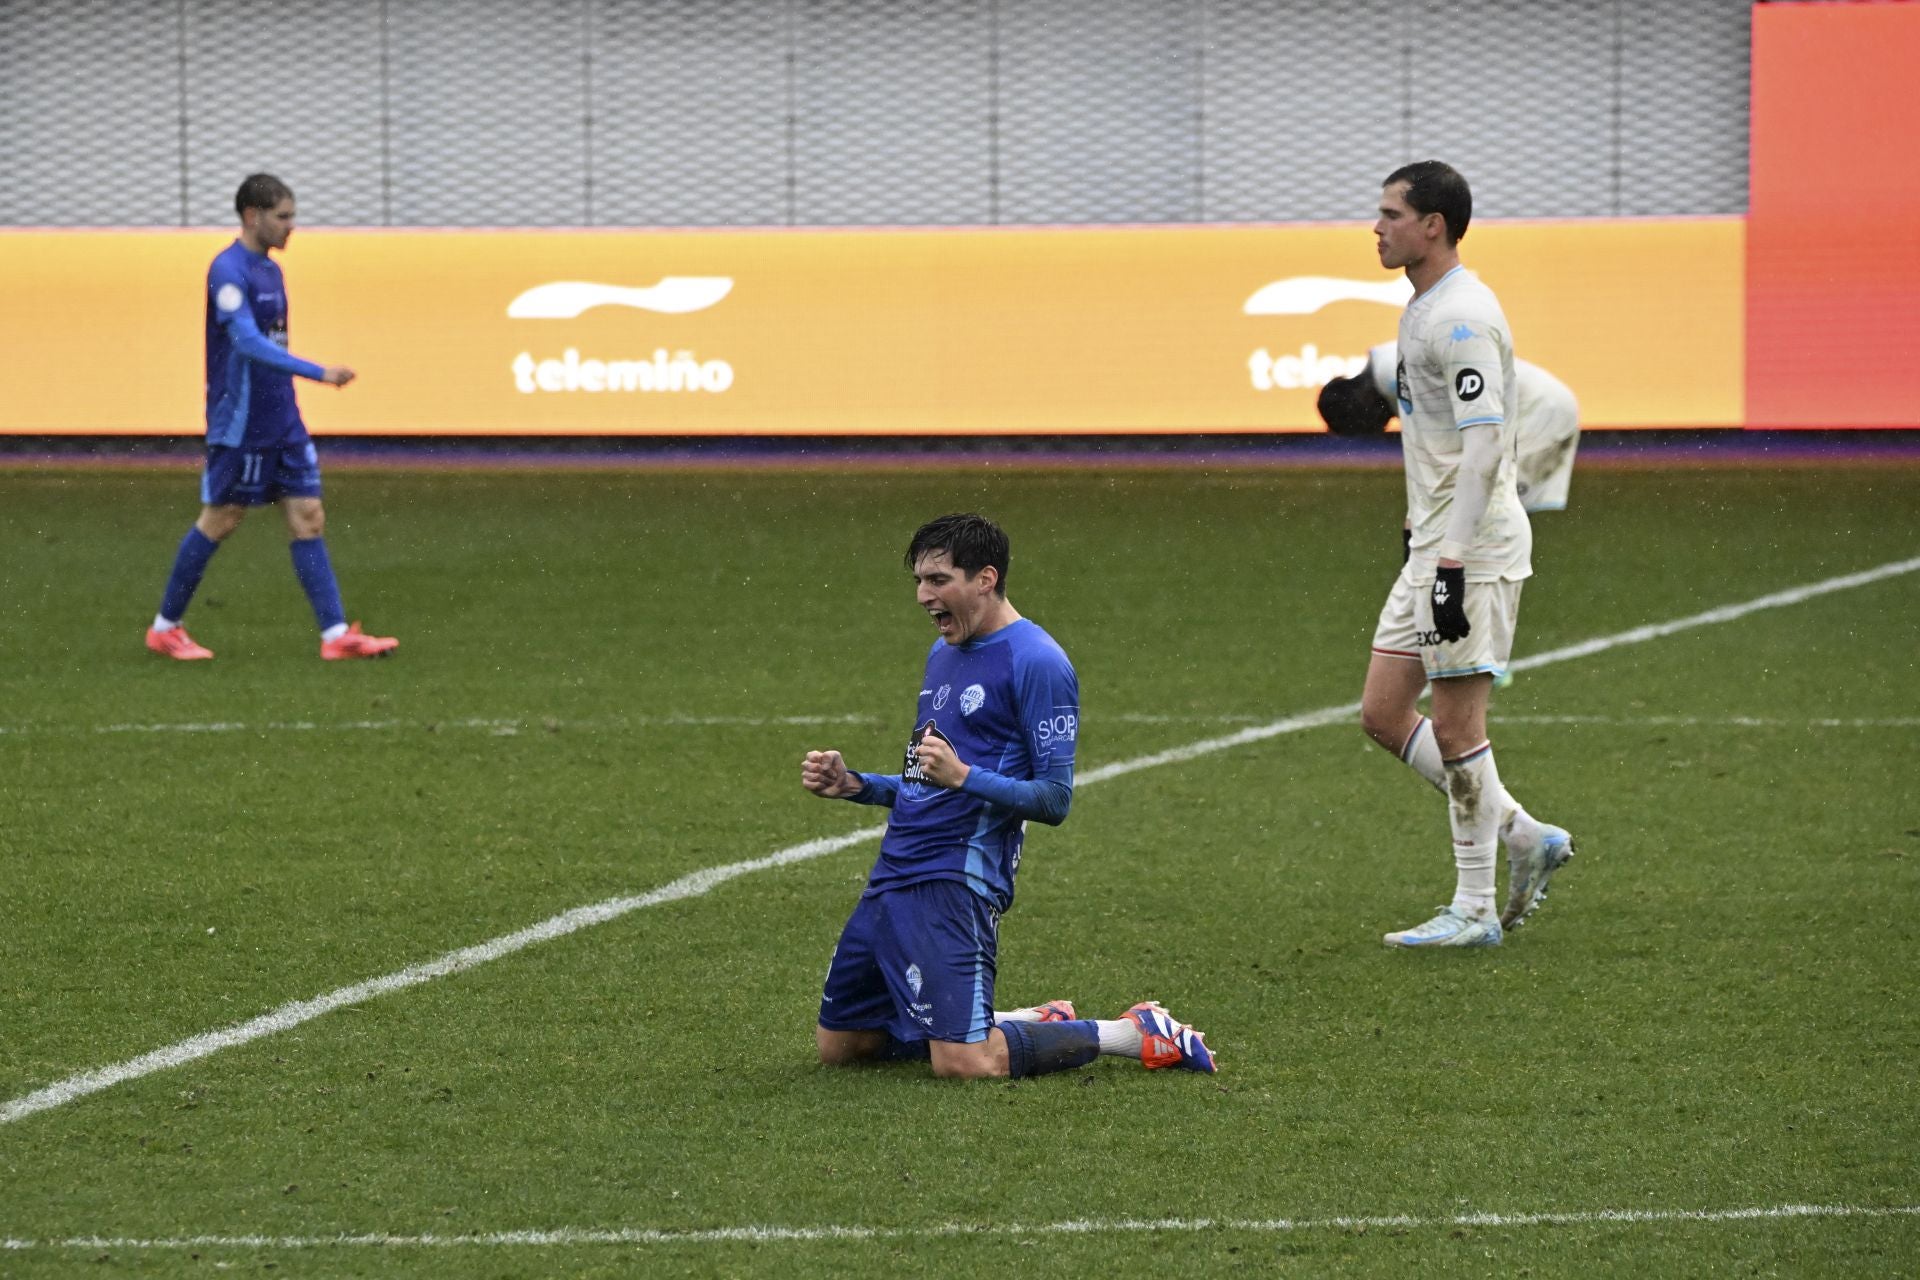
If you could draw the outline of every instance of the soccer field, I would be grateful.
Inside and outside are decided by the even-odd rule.
[[[1535,814],[1573,829],[1582,848],[1539,915],[1496,952],[1389,953],[1379,934],[1424,919],[1453,886],[1443,801],[1359,733],[1355,708],[1373,621],[1399,562],[1400,474],[1381,470],[1032,470],[933,455],[911,470],[335,470],[328,535],[350,615],[403,642],[390,662],[323,664],[276,513],[259,512],[217,556],[187,622],[217,661],[169,664],[140,647],[174,548],[194,510],[193,468],[0,471],[0,1276],[199,1273],[216,1264],[301,1275],[1623,1274],[1910,1275],[1920,1270],[1920,670],[1920,469],[1583,469],[1568,512],[1539,517],[1512,687],[1496,694],[1491,726],[1504,780]],[[1081,784],[1065,826],[1033,829],[1001,945],[999,1008],[1069,997],[1092,1017],[1153,997],[1207,1032],[1222,1069],[1210,1078],[1116,1062],[1014,1084],[935,1082],[921,1065],[828,1071],[811,1060],[820,977],[875,850],[881,811],[813,799],[797,785],[804,750],[838,746],[857,768],[896,768],[931,633],[899,558],[919,521],[949,509],[982,509],[1013,536],[1009,597],[1073,655],[1082,683]]]

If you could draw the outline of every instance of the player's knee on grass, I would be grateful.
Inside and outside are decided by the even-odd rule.
[[[816,1041],[820,1064],[827,1066],[846,1066],[872,1059],[886,1043],[887,1033],[880,1030],[835,1030],[816,1025]]]

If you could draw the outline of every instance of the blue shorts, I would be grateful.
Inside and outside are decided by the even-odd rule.
[[[254,450],[209,445],[201,489],[202,504],[212,506],[238,505],[255,506],[270,504],[289,497],[320,498],[322,490],[317,453],[311,441]]]
[[[985,1040],[992,1029],[998,916],[991,903],[960,882],[933,879],[862,897],[843,930],[824,985],[818,1024],[829,1030],[885,1029],[895,1040],[975,1043]]]

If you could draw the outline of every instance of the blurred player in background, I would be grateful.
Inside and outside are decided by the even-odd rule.
[[[1405,270],[1415,292],[1400,321],[1394,394],[1401,423],[1407,500],[1402,569],[1378,620],[1362,701],[1363,730],[1447,795],[1456,875],[1454,899],[1427,922],[1383,936],[1387,945],[1405,947],[1495,947],[1542,902],[1551,876],[1575,851],[1567,831],[1535,820],[1502,786],[1485,728],[1490,687],[1509,659],[1522,584],[1531,573],[1531,530],[1515,484],[1516,378],[1510,329],[1494,293],[1461,265],[1457,246],[1471,219],[1471,194],[1464,177],[1438,161],[1423,161],[1397,169],[1384,182],[1375,233],[1381,265]],[[1495,912],[1496,852],[1505,842],[1511,879],[1504,908]],[[1418,714],[1418,698],[1431,681],[1432,719]]]
[[[1579,434],[1578,403],[1571,389],[1543,368],[1516,358],[1512,415],[1515,424],[1516,488],[1523,507],[1530,515],[1566,508]],[[1317,406],[1331,433],[1344,436],[1378,435],[1397,412],[1396,372],[1398,365],[1398,343],[1390,342],[1371,348],[1367,367],[1359,375],[1334,380],[1321,389]]]
[[[195,642],[180,624],[215,550],[239,525],[250,507],[279,503],[290,531],[293,567],[321,628],[320,656],[327,660],[382,657],[397,647],[397,639],[362,634],[358,624],[347,624],[325,542],[319,464],[297,405],[293,385],[295,375],[342,388],[356,377],[346,366],[321,366],[291,355],[287,349],[288,302],[282,272],[269,254],[286,246],[294,228],[296,209],[292,190],[270,174],[246,177],[235,197],[242,230],[237,240],[216,256],[208,272],[206,303],[206,460],[201,489],[202,512],[179,546],[160,608],[145,641],[150,650],[178,660],[211,659],[214,653]]]
[[[906,554],[919,605],[937,626],[901,774],[869,774],[849,770],[838,750],[808,751],[802,763],[801,784],[816,795],[887,807],[891,813],[867,887],[841,934],[824,986],[815,1038],[822,1064],[843,1065],[869,1060],[928,1059],[937,1077],[1021,1077],[1080,1067],[1103,1053],[1139,1058],[1147,1067],[1213,1072],[1215,1062],[1200,1033],[1178,1022],[1156,1003],[1142,1002],[1116,1020],[1080,1020],[1067,1000],[1007,1013],[994,1012],[998,922],[1011,905],[1027,820],[1061,824],[1071,804],[1079,712],[1077,676],[1061,647],[1006,599],[1009,545],[1005,532],[982,516],[942,516],[916,530]]]

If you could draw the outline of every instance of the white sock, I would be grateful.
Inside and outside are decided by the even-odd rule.
[[[1509,848],[1525,852],[1532,850],[1544,836],[1544,826],[1529,814],[1507,793],[1507,816],[1498,830],[1499,838],[1507,844]]]
[[[171,620],[156,614],[151,630],[163,633],[177,628],[180,624],[178,620]]]
[[[1138,1058],[1142,1052],[1143,1036],[1138,1026],[1130,1019],[1097,1020],[1100,1054]]]
[[[1421,717],[1403,747],[1399,758],[1444,795],[1447,790],[1445,768],[1429,718]]]
[[[1495,868],[1499,831],[1508,799],[1501,786],[1490,743],[1485,743],[1461,758],[1445,763],[1449,800],[1449,812],[1457,874],[1454,909],[1468,915],[1488,915],[1494,910]]]
[[[323,642],[332,641],[347,633],[349,629],[348,624],[340,623],[323,629],[321,636]]]

